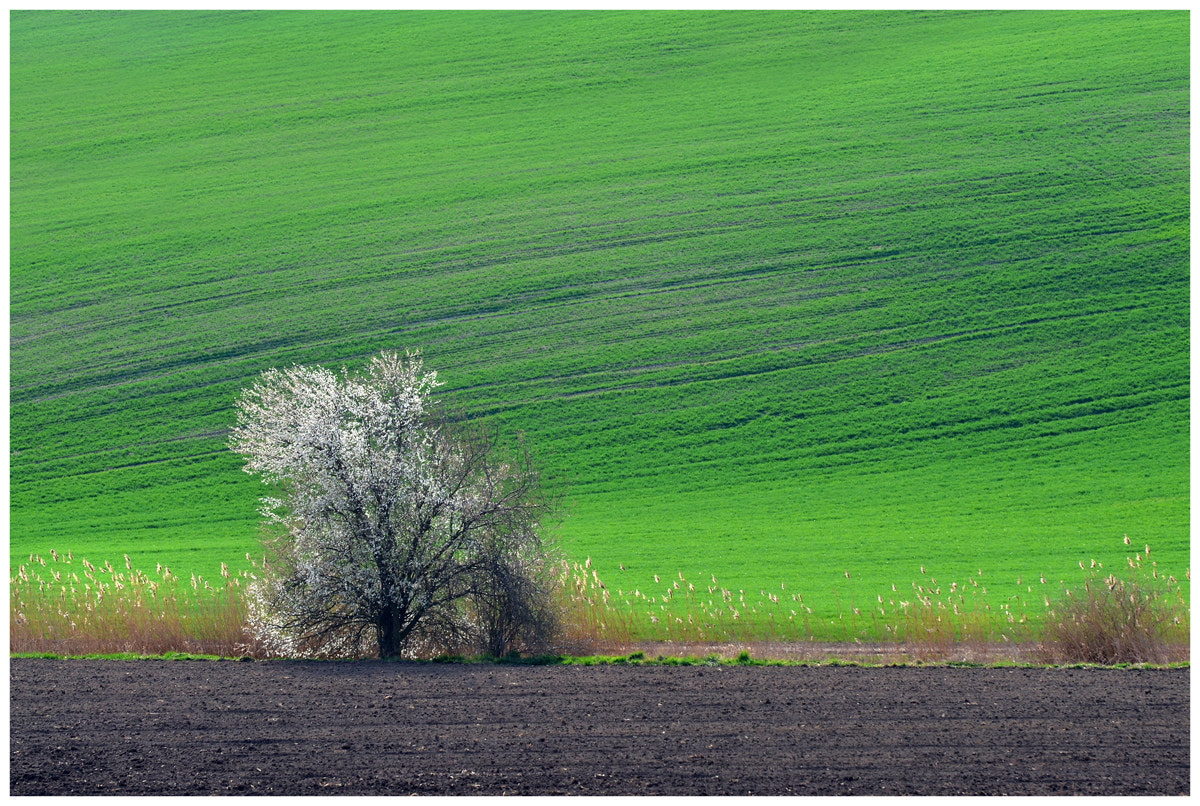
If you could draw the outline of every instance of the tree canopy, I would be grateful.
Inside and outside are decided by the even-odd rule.
[[[472,641],[497,654],[511,650],[524,638],[544,635],[552,622],[545,583],[547,546],[539,526],[550,508],[539,492],[538,476],[524,447],[503,461],[487,429],[449,419],[432,394],[439,384],[436,372],[424,370],[420,354],[384,352],[361,374],[302,366],[268,370],[240,396],[229,447],[245,458],[245,470],[277,488],[276,495],[263,497],[261,511],[271,530],[269,565],[251,594],[251,626],[258,639],[282,654],[364,654],[375,648],[381,658]]]

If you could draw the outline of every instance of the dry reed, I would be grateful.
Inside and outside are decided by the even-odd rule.
[[[220,580],[216,584],[195,575],[182,579],[160,564],[153,576],[133,568],[126,554],[124,572],[107,561],[99,565],[51,550],[51,563],[36,554],[10,578],[10,652],[73,655],[128,653],[150,655],[178,653],[231,656],[253,651],[244,628],[246,611],[241,590],[248,573],[231,574],[223,563]]]
[[[1036,594],[1031,581],[1025,593],[1000,600],[988,595],[982,569],[964,579],[940,582],[922,566],[922,578],[903,591],[893,584],[890,594],[877,594],[873,603],[858,602],[851,591],[848,602],[839,602],[834,618],[817,619],[801,593],[789,592],[782,581],[778,593],[761,589],[756,597],[739,588],[726,588],[711,574],[700,586],[680,573],[654,576],[654,590],[609,588],[588,561],[562,565],[559,595],[567,631],[562,645],[573,654],[627,654],[632,651],[731,655],[753,647],[756,657],[799,658],[832,657],[885,660],[992,662],[998,660],[1041,660],[1045,662],[1165,662],[1189,659],[1190,614],[1178,583],[1162,578],[1160,590],[1145,580],[1125,582],[1120,588],[1093,578],[1084,584],[1091,610],[1053,605],[1049,596]],[[1106,614],[1100,593],[1118,591],[1108,606],[1131,600],[1134,606],[1115,614]],[[1130,568],[1141,574],[1140,559],[1132,558]],[[1082,649],[1084,642],[1109,649]]]
[[[553,651],[574,655],[603,654],[732,655],[750,650],[756,658],[951,661],[1037,660],[1050,663],[1171,662],[1189,658],[1190,613],[1177,580],[1159,576],[1147,550],[1130,559],[1127,578],[1105,575],[1094,561],[1092,575],[1054,604],[1048,595],[1017,596],[998,602],[988,595],[981,570],[967,579],[940,582],[922,566],[922,578],[905,588],[875,595],[873,603],[856,600],[853,587],[833,618],[817,618],[801,593],[790,592],[782,581],[778,592],[725,588],[712,574],[699,585],[678,572],[672,577],[655,575],[654,589],[612,587],[602,580],[590,562],[561,564],[555,591],[560,628]],[[123,572],[106,562],[99,567],[52,551],[50,564],[35,554],[10,580],[10,652],[70,655],[125,653],[154,655],[170,653],[265,656],[262,647],[252,644],[245,626],[247,611],[243,592],[253,572],[230,574],[224,564],[215,585],[197,576],[182,580],[160,565],[153,577],[129,566]],[[431,643],[408,654],[421,657],[461,653],[464,646]]]

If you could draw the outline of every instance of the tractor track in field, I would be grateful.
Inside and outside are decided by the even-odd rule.
[[[1190,669],[1120,669],[804,666],[542,666],[361,662],[86,661],[10,659],[10,795],[270,793],[274,794],[779,794],[1189,794]]]

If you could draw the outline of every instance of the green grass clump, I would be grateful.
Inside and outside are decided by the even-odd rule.
[[[653,575],[724,580],[739,590],[803,592],[813,633],[853,634],[848,617],[891,588],[931,575],[961,583],[981,569],[996,602],[1031,595],[1028,579],[1068,580],[1080,555],[1119,563],[1104,547],[1124,533],[1155,545],[1165,572],[1186,580],[1189,525],[1190,40],[1188,12],[13,12],[10,21],[10,568],[64,544],[81,554],[168,563],[185,578],[257,551],[257,485],[224,446],[237,394],[265,368],[299,363],[357,367],[382,349],[422,348],[450,404],[539,450],[550,490],[566,493],[563,547],[622,590],[654,591]]]

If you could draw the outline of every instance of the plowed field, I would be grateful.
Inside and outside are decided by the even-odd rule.
[[[1189,794],[1189,670],[1133,670],[982,668],[516,666],[308,662],[106,662],[12,659],[10,794],[195,794],[222,793],[501,794],[1084,794]]]

